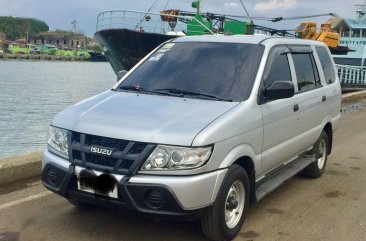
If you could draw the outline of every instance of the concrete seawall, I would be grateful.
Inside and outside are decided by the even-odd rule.
[[[2,159],[0,161],[0,185],[2,185],[22,180],[33,177],[40,176],[41,172],[41,152],[38,152],[30,154]],[[342,102],[353,102],[362,99],[366,98],[366,91],[359,91],[361,92],[350,93],[342,95]]]
[[[39,176],[41,172],[41,152],[36,152],[38,153],[33,153],[25,155],[14,157],[7,158],[0,160],[0,185],[7,184],[32,177]]]

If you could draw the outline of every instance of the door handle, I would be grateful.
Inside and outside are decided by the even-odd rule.
[[[322,96],[322,102],[325,102],[327,98],[325,97],[327,96]]]
[[[299,105],[297,104],[296,103],[293,107],[294,112],[297,112],[299,109]]]

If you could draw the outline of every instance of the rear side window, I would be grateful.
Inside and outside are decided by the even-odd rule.
[[[292,54],[292,56],[295,68],[297,78],[298,86],[298,92],[305,91],[316,88],[316,87],[320,86],[320,82],[318,72],[312,53],[295,53],[297,54]]]
[[[288,58],[286,52],[287,54],[286,48],[281,46],[277,46],[272,49],[268,58],[268,59],[265,71],[263,76],[264,84],[264,88],[266,88],[270,86],[276,81],[292,81],[291,75]]]
[[[316,50],[319,57],[324,74],[326,83],[329,84],[334,83],[336,78],[334,67],[329,54],[325,47],[316,47]]]

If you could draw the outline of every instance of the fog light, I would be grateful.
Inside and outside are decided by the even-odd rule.
[[[164,198],[162,193],[160,191],[156,190],[152,190],[146,193],[148,194],[145,197],[146,205],[151,208],[154,209],[158,209],[162,207],[164,202]]]
[[[56,169],[52,168],[50,168],[47,175],[48,179],[48,183],[56,187],[58,187],[60,184],[60,177],[58,175],[58,171]]]

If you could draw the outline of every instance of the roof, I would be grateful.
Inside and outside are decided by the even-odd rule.
[[[253,35],[210,35],[190,36],[180,37],[174,40],[174,42],[214,42],[233,43],[237,43],[260,44],[269,45],[280,44],[288,44],[311,45],[319,45],[323,46],[324,44],[322,42],[311,40],[307,40],[290,37],[271,36],[259,34]]]
[[[41,32],[37,34],[33,34],[36,36],[69,36],[82,37],[86,37],[83,34],[70,32],[66,32],[66,31],[64,32],[60,31],[62,32],[56,31],[52,31],[48,32]]]

